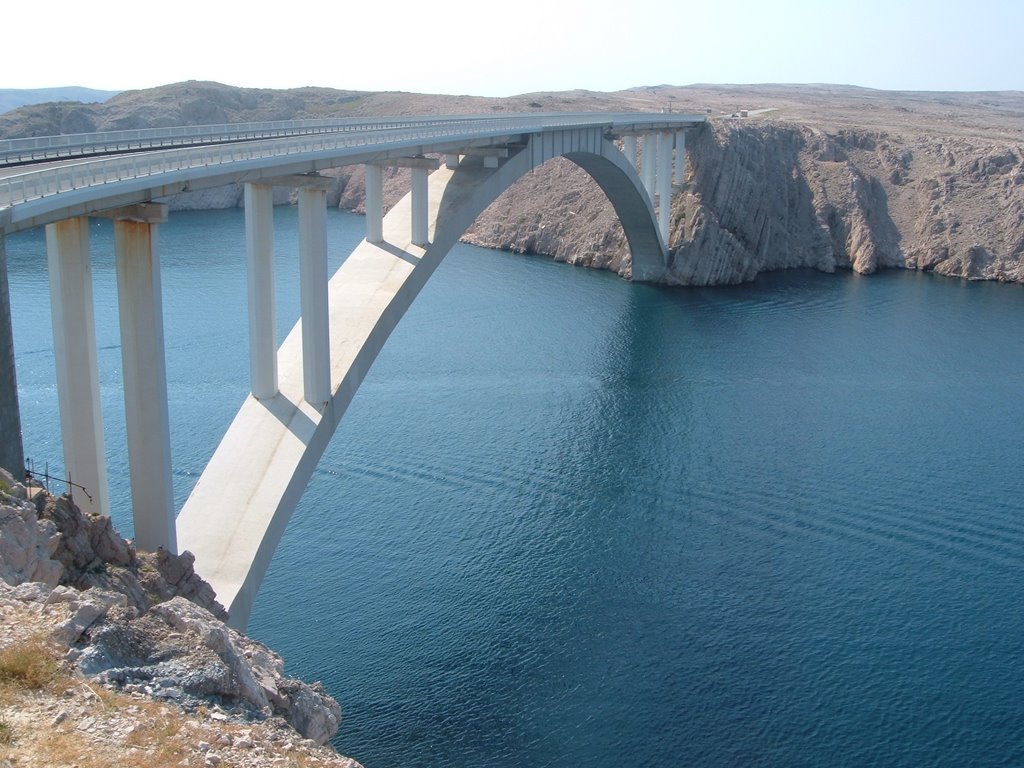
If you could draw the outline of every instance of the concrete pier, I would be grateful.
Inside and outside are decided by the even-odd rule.
[[[278,390],[273,248],[273,190],[271,185],[247,183],[245,187],[245,212],[248,272],[247,276],[251,389],[253,396],[259,399],[272,398]]]
[[[628,161],[635,170],[637,166],[637,137],[634,135],[627,135],[623,137],[623,151]]]
[[[368,164],[364,166],[365,172],[365,184],[366,232],[365,239],[371,243],[379,243],[383,241],[383,179],[381,166],[374,164]]]
[[[66,475],[69,480],[84,487],[84,494],[71,487],[76,503],[85,513],[110,514],[100,398],[92,277],[89,247],[89,221],[87,217],[78,217],[47,225],[46,233],[57,388]]]
[[[686,156],[685,131],[678,131],[675,135],[675,184],[681,187],[685,182],[685,170]]]
[[[141,204],[116,211],[113,215],[123,369],[125,409],[131,490],[136,545],[143,550],[153,551],[161,547],[172,552],[177,551],[173,498],[161,288],[157,234],[158,224],[167,220],[167,206],[154,204]]]
[[[305,187],[299,190],[299,257],[304,399],[316,408],[320,408],[331,398],[331,381],[328,302],[328,278],[326,232],[326,192],[323,188]]]
[[[654,201],[656,190],[655,188],[657,163],[657,134],[648,134],[643,137],[642,147],[641,172],[641,180],[646,191],[651,200]]]
[[[411,171],[411,242],[415,245],[423,247],[429,245],[428,224],[428,172],[426,168],[414,167]]]
[[[665,247],[669,246],[671,220],[672,182],[672,154],[673,137],[671,133],[658,133],[658,167],[656,171],[656,181],[658,204],[658,225]]]
[[[4,234],[0,233],[0,466],[9,471],[16,479],[21,480],[25,470],[19,405],[16,380],[13,334],[12,330],[6,255]]]

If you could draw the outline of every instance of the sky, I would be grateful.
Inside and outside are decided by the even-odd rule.
[[[831,83],[899,90],[1024,90],[1024,2],[1020,0],[788,0],[614,0],[519,0],[510,3],[461,0],[300,0],[296,2],[169,0],[149,3],[67,0],[8,0],[0,17],[0,38],[6,66],[0,72],[0,88],[39,88],[77,85],[106,90],[136,89],[193,79],[247,87],[285,88],[312,85],[346,89],[503,96],[540,91],[581,89],[609,91],[644,85],[708,83]]]

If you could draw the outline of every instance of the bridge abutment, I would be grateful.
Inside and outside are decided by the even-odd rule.
[[[89,241],[89,221],[87,217],[77,217],[47,225],[46,233],[57,388],[66,475],[69,480],[85,488],[85,499],[79,493],[78,506],[86,513],[110,514],[101,407]]]
[[[161,287],[158,245],[158,224],[167,221],[166,205],[142,204],[114,211],[114,235],[122,351],[125,409],[131,492],[136,544],[140,549],[153,551],[160,548],[177,553],[173,496]]]
[[[11,319],[5,237],[0,231],[0,466],[9,471],[16,479],[21,480],[25,470],[19,403],[17,390],[13,335]]]

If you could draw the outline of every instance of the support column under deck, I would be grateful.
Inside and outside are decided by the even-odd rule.
[[[326,193],[324,189],[306,187],[299,190],[299,257],[304,399],[319,410],[330,398],[331,394],[328,298],[328,274],[326,236]]]
[[[22,479],[25,469],[19,405],[16,378],[14,350],[4,236],[0,231],[0,466],[9,471],[18,482]]]
[[[100,396],[92,279],[89,248],[89,221],[87,217],[78,217],[47,225],[46,232],[57,389],[66,474],[69,480],[84,487],[85,493],[77,492],[76,502],[83,512],[110,515]],[[75,496],[75,487],[69,488]]]
[[[656,191],[655,184],[657,153],[657,134],[648,134],[643,137],[642,148],[642,161],[641,159],[642,170],[641,179],[648,194],[653,203]]]
[[[658,203],[658,226],[665,246],[669,247],[670,231],[670,221],[672,194],[672,152],[673,136],[669,133],[659,133],[658,138],[658,167],[656,173],[656,180]]]
[[[629,162],[635,170],[637,166],[637,137],[634,135],[627,135],[623,137],[623,152]]]
[[[136,545],[139,549],[153,551],[161,547],[172,552],[177,552],[173,497],[161,288],[156,224],[166,221],[167,209],[165,205],[146,204],[120,210],[113,214],[124,386],[125,409],[131,490]]]
[[[367,242],[376,243],[383,242],[383,180],[382,167],[378,165],[368,164],[364,166],[365,172],[365,182],[366,234],[365,238]]]
[[[428,219],[428,173],[426,168],[414,167],[411,171],[411,240],[414,245],[425,247],[429,244]]]
[[[678,131],[675,135],[675,184],[681,187],[685,182],[685,168],[686,158],[685,131]]]
[[[251,392],[256,399],[270,399],[278,393],[273,250],[273,189],[271,185],[247,183],[245,187],[245,213],[248,269],[247,275],[250,354]]]

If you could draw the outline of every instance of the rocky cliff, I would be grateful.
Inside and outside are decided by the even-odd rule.
[[[0,757],[26,764],[50,765],[62,762],[52,750],[62,743],[80,765],[150,764],[217,765],[319,764],[358,768],[358,764],[323,746],[336,734],[341,718],[341,707],[316,683],[311,685],[285,676],[282,659],[261,644],[225,626],[225,614],[209,585],[194,572],[191,554],[141,553],[116,533],[107,517],[84,515],[68,497],[54,498],[44,491],[32,493],[0,469]]]
[[[688,145],[689,169],[684,187],[674,196],[672,218],[673,262],[666,280],[672,284],[711,285],[747,282],[763,271],[800,267],[832,271],[846,268],[866,275],[882,268],[923,269],[954,277],[1024,282],[1024,144],[1004,141],[910,136],[864,129],[829,133],[805,126],[774,121],[720,120],[691,133]],[[464,239],[479,245],[547,255],[570,263],[606,268],[628,276],[631,267],[624,235],[600,189],[568,161],[559,159],[522,180],[480,217]]]

